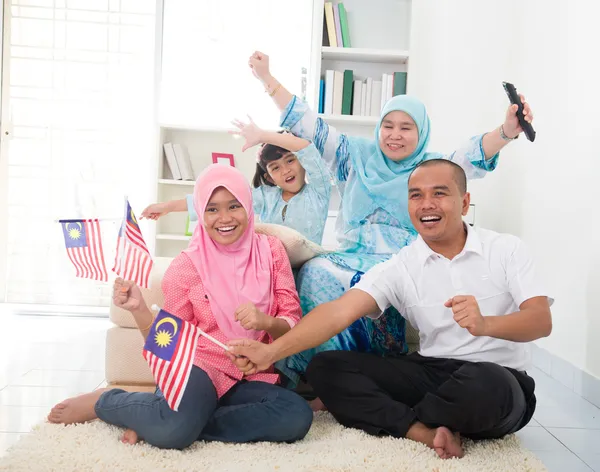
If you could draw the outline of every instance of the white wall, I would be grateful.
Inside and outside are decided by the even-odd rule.
[[[538,341],[538,345],[600,378],[600,298],[595,294],[600,292],[600,224],[596,203],[600,178],[600,151],[593,140],[600,136],[600,89],[598,85],[598,57],[600,4],[591,0],[571,0],[567,2],[552,2],[541,0],[490,2],[471,0],[444,2],[420,0],[413,3],[413,21],[411,27],[411,59],[409,69],[409,92],[418,96],[428,105],[433,127],[431,150],[451,151],[470,135],[492,129],[502,123],[508,102],[501,85],[502,80],[512,81],[533,106],[537,139],[533,144],[522,137],[503,151],[499,168],[483,180],[472,184],[471,189],[477,208],[477,222],[485,227],[518,235],[527,243],[536,260],[540,276],[548,285],[557,300],[553,308],[554,331],[549,338]]]

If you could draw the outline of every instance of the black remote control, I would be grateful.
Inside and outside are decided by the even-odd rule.
[[[507,82],[503,82],[503,86],[505,91],[508,96],[511,103],[518,105],[517,116],[519,123],[523,130],[528,140],[532,143],[535,139],[536,133],[533,128],[531,124],[525,120],[523,113],[523,105],[521,102],[520,98],[514,85]]]

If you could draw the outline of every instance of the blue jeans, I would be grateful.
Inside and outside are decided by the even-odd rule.
[[[184,449],[197,440],[232,442],[240,443],[257,441],[290,442],[302,439],[307,433],[312,423],[313,413],[307,402],[294,392],[275,385],[258,381],[238,383],[218,400],[214,385],[206,372],[193,365],[188,383],[177,412],[170,409],[161,393],[130,393],[120,389],[112,389],[102,394],[95,406],[96,415],[106,423],[134,430],[139,438],[159,448]]]

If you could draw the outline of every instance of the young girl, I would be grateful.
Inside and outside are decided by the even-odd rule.
[[[189,248],[176,257],[165,273],[162,284],[165,310],[195,325],[223,343],[241,336],[270,343],[288,331],[299,321],[301,313],[290,265],[282,244],[277,238],[255,234],[251,190],[243,175],[235,168],[212,164],[199,176],[194,189],[194,207],[203,220],[195,229]],[[104,389],[69,399],[55,406],[48,417],[50,422],[67,424],[87,421],[98,418],[112,425],[129,428],[122,441],[133,444],[140,438],[159,448],[183,449],[197,440],[232,442],[270,441],[287,442],[303,439],[311,426],[312,412],[307,403],[295,393],[275,385],[280,377],[271,370],[264,373],[248,375],[254,365],[243,358],[235,358],[202,336],[199,340],[189,381],[177,412],[171,410],[161,393],[129,393],[119,389]],[[154,319],[136,284],[117,279],[114,286],[114,304],[132,313],[143,336],[147,336]]]
[[[315,243],[321,244],[327,215],[331,190],[330,176],[317,149],[307,140],[285,133],[270,132],[261,129],[252,120],[247,124],[235,119],[234,124],[239,130],[230,132],[240,135],[246,139],[242,152],[258,144],[263,143],[258,155],[255,175],[253,181],[253,189],[254,210],[261,222],[279,224],[293,228]],[[173,211],[189,211],[191,220],[197,219],[189,194],[186,199],[153,204],[144,209],[141,216],[145,218],[156,219]]]

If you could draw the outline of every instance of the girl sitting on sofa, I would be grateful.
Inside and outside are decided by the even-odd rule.
[[[208,167],[198,178],[194,188],[193,200],[195,209],[204,221],[196,227],[189,247],[173,260],[163,277],[164,310],[192,323],[222,342],[241,337],[270,342],[290,330],[300,320],[301,312],[290,265],[282,243],[276,238],[255,233],[251,190],[243,175],[236,168],[214,164]],[[139,438],[159,448],[184,449],[197,440],[232,442],[270,441],[277,442],[292,442],[303,438],[311,426],[312,412],[306,401],[293,392],[277,385],[280,377],[271,370],[260,374],[245,375],[255,366],[244,358],[235,358],[205,338],[200,336],[188,383],[177,412],[171,410],[161,393],[130,393],[120,389],[103,389],[69,399],[55,406],[47,417],[50,422],[67,424],[83,422],[98,418],[110,424],[128,429],[122,441],[134,444]],[[115,305],[128,310],[132,313],[143,336],[147,336],[153,322],[153,316],[143,299],[140,289],[134,283],[116,279],[113,300]]]
[[[251,120],[247,123],[236,120],[232,123],[239,129],[231,132],[246,138],[242,151],[263,143],[258,155],[253,184],[253,201],[254,211],[261,222],[277,224],[290,227],[317,244],[321,244],[327,217],[332,184],[329,173],[317,149],[311,142],[288,133],[280,133],[262,130]],[[156,219],[171,212],[188,210],[191,220],[196,220],[197,216],[194,211],[191,194],[184,199],[152,204],[143,210],[141,218]]]

